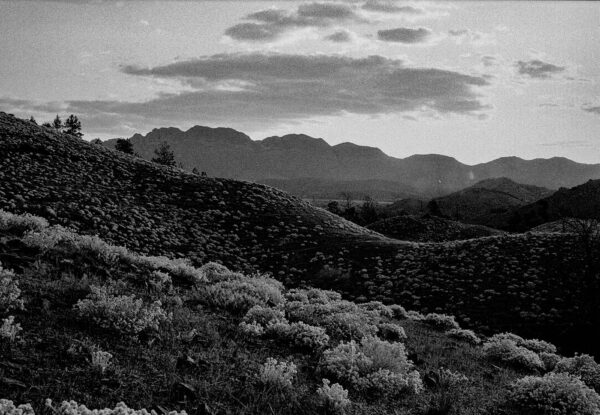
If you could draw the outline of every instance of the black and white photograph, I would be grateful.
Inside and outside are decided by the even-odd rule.
[[[0,415],[600,415],[600,1],[257,0],[0,0]]]

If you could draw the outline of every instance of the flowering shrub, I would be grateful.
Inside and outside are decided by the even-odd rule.
[[[393,317],[397,319],[408,319],[408,314],[404,307],[401,307],[403,306],[396,304],[394,304],[389,306],[389,307],[393,314]]]
[[[292,362],[285,362],[283,361],[279,362],[273,358],[268,358],[266,362],[261,367],[259,375],[260,381],[266,385],[272,386],[278,389],[285,389],[292,386],[293,379],[297,372],[296,365]]]
[[[539,356],[534,352],[524,347],[518,345],[513,341],[507,338],[497,338],[491,337],[483,346],[483,351],[487,357],[497,361],[509,364],[516,367],[519,367],[531,370],[544,370],[545,367]]]
[[[317,395],[321,404],[329,413],[338,414],[343,414],[347,406],[351,403],[348,397],[348,391],[339,384],[335,383],[330,386],[330,381],[327,379],[323,379],[323,386],[317,389]]]
[[[382,323],[377,326],[378,330],[378,336],[384,340],[395,341],[399,341],[406,340],[407,336],[406,336],[404,328],[396,324],[388,323]]]
[[[0,327],[0,337],[7,340],[11,342],[15,340],[20,332],[22,331],[20,324],[14,322],[14,316],[10,316],[3,320],[3,324]]]
[[[422,389],[422,383],[418,372],[412,370],[412,365],[407,358],[403,343],[391,343],[372,337],[365,337],[358,345],[354,340],[347,343],[341,343],[333,349],[325,351],[321,364],[321,368],[336,379],[348,385],[357,390],[371,394],[376,393],[385,396],[390,396],[405,392],[419,393]]]
[[[550,373],[542,377],[528,376],[515,382],[509,395],[509,403],[522,412],[531,415],[600,415],[600,396],[594,391],[588,387],[578,378],[565,373]]]
[[[277,309],[268,307],[264,307],[260,305],[255,305],[247,312],[243,319],[244,323],[256,323],[263,326],[267,326],[268,324],[273,323],[288,322],[285,318],[284,313],[281,309]]]
[[[26,213],[27,214],[20,215],[14,214],[0,209],[0,230],[23,232],[27,230],[39,231],[49,226],[49,225],[46,219]]]
[[[116,295],[112,293],[110,287],[105,287],[91,286],[91,293],[83,300],[79,300],[74,307],[78,312],[80,316],[91,320],[101,327],[109,329],[114,329],[122,333],[136,335],[147,329],[158,330],[160,323],[169,321],[171,317],[162,309],[160,300],[148,305],[144,305],[143,301],[132,295]]]
[[[14,280],[14,274],[11,270],[3,269],[0,263],[0,312],[4,313],[13,310],[20,310],[24,308],[23,300],[20,298],[21,294],[17,281]]]
[[[243,280],[224,280],[213,284],[200,287],[197,293],[200,300],[208,304],[221,308],[227,309],[234,312],[247,311],[255,305],[266,306],[278,305],[284,301],[282,293],[282,285],[274,279],[262,276],[247,278]]]
[[[95,350],[91,352],[91,360],[92,366],[98,368],[103,372],[107,369],[113,356],[111,353],[99,350]]]
[[[481,343],[481,339],[471,330],[463,329],[452,329],[446,332],[449,337],[464,341],[471,344],[476,345]]]
[[[598,392],[600,392],[600,365],[596,363],[593,357],[586,354],[578,355],[571,358],[564,358],[557,362],[554,371],[561,373],[567,373],[575,376],[579,376],[584,383]]]
[[[429,313],[424,317],[423,321],[434,328],[440,330],[445,330],[458,329],[460,328],[459,324],[455,321],[455,317],[443,314]]]
[[[22,404],[16,407],[11,400],[4,399],[0,399],[0,414],[5,415],[35,415],[34,411],[30,404]]]
[[[53,414],[60,415],[158,415],[154,410],[148,411],[145,409],[135,410],[130,408],[123,402],[118,403],[114,409],[107,408],[90,410],[85,405],[81,405],[74,401],[63,401],[59,407],[55,408],[52,404],[52,400],[48,399],[46,401],[46,406],[50,409]],[[185,411],[178,412],[176,411],[170,411],[167,415],[187,415]],[[30,413],[22,414],[24,415],[33,415],[33,411]],[[17,415],[21,414],[13,414]]]

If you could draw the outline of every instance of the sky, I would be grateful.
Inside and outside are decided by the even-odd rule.
[[[586,163],[600,163],[600,2],[415,2],[375,0],[329,1],[232,1],[0,0],[0,110],[24,117],[34,116],[39,122],[51,120],[56,115],[76,114],[83,123],[84,139],[123,137],[171,126],[187,129],[195,125],[232,127],[256,139],[299,132],[324,139],[332,145],[347,141],[380,148],[387,154],[401,158],[416,154],[442,153],[472,165],[508,155],[528,159],[560,156]]]

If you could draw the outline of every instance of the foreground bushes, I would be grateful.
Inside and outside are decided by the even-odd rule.
[[[593,357],[585,354],[569,358],[564,358],[557,362],[554,369],[555,372],[566,373],[580,377],[583,382],[590,387],[596,390],[596,392],[600,392],[600,365],[595,361]]]
[[[221,308],[226,309],[232,312],[245,312],[255,306],[274,306],[282,303],[284,299],[282,292],[283,287],[281,283],[271,278],[264,276],[255,276],[242,279],[226,280],[219,281],[213,284],[206,285],[199,287],[196,294],[198,300],[206,304]]]
[[[27,214],[17,215],[0,209],[0,230],[6,231],[23,232],[28,231],[26,230],[39,231],[49,226],[49,225],[46,219],[26,213]]]
[[[521,413],[532,415],[600,415],[600,396],[586,385],[578,378],[565,373],[550,373],[542,377],[529,376],[519,380],[513,385],[509,397],[510,404]]]
[[[145,409],[135,410],[130,408],[123,402],[117,404],[113,410],[109,408],[90,410],[85,405],[81,405],[74,401],[63,401],[58,407],[54,407],[51,400],[47,398],[46,406],[53,414],[60,415],[158,415],[154,410],[148,411]],[[0,414],[5,415],[36,415],[30,404],[23,404],[16,407],[11,400],[0,399]],[[185,411],[178,412],[172,411],[167,415],[187,415]]]
[[[538,354],[534,351],[517,343],[525,344],[520,337],[509,333],[503,333],[491,337],[483,346],[483,350],[486,356],[491,359],[500,362],[508,364],[514,367],[529,370],[537,370],[541,371],[545,370],[545,365]]]
[[[24,307],[24,303],[21,297],[21,290],[19,289],[18,282],[14,280],[15,275],[12,271],[2,268],[1,263],[0,264],[0,313],[5,313],[12,310],[22,310]]]

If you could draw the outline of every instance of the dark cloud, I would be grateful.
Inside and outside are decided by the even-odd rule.
[[[425,28],[421,28],[415,29],[402,27],[394,29],[386,30],[382,30],[378,31],[378,39],[389,42],[396,42],[408,44],[413,44],[425,42],[428,40],[431,35],[431,31]]]
[[[340,22],[351,21],[362,21],[352,5],[341,3],[311,3],[300,5],[294,12],[281,9],[267,9],[252,13],[244,17],[251,22],[237,24],[227,29],[224,34],[235,40],[252,41],[270,41],[275,40],[288,32],[307,27],[329,27]]]
[[[600,115],[600,106],[584,106],[582,109],[587,112],[596,114]]]
[[[351,33],[345,30],[341,30],[336,32],[325,37],[324,39],[327,40],[334,42],[341,43],[351,42],[352,41],[352,37]]]
[[[534,59],[535,60],[523,61],[519,61],[516,63],[517,69],[519,74],[528,76],[532,78],[546,79],[552,76],[553,74],[563,72],[566,68],[549,63]]]
[[[369,0],[361,7],[365,10],[378,12],[383,13],[398,13],[415,15],[419,15],[424,14],[424,10],[410,6],[400,6],[392,2],[384,2],[373,0]]]
[[[458,114],[479,115],[488,108],[481,100],[476,88],[489,84],[484,78],[441,69],[406,67],[402,61],[378,56],[354,58],[337,55],[252,54],[222,54],[150,68],[124,67],[122,71],[130,75],[178,80],[187,85],[185,92],[164,94],[145,102],[97,101],[71,101],[60,111],[78,114],[87,121],[88,128],[105,128],[106,122],[143,126],[192,122],[208,122],[243,125],[264,126],[284,121],[288,122],[320,116],[332,116],[349,113],[370,115],[422,111],[444,114]]]

